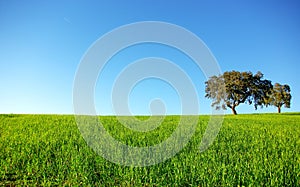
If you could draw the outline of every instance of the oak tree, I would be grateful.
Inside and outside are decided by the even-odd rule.
[[[236,107],[243,103],[254,104],[256,110],[258,106],[267,105],[269,100],[268,97],[271,91],[272,87],[271,81],[267,80],[263,80],[263,75],[261,72],[257,72],[254,76],[251,72],[245,72],[232,71],[228,72],[224,72],[223,75],[216,76],[210,77],[208,81],[205,82],[206,86],[205,92],[206,92],[205,97],[209,98],[213,100],[212,104],[213,108],[215,106],[217,110],[221,108],[226,109],[226,107],[230,108],[235,115],[237,114]]]
[[[275,83],[275,85],[273,87],[271,95],[269,98],[269,104],[274,106],[277,107],[278,111],[278,113],[281,113],[281,110],[282,106],[285,106],[286,108],[290,108],[291,102],[291,91],[290,86],[286,84],[284,85],[278,84],[280,83]]]

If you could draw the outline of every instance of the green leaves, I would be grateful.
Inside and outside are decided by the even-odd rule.
[[[258,106],[264,107],[263,106],[267,106],[269,103],[269,96],[272,90],[272,85],[270,80],[264,80],[262,72],[258,72],[254,75],[250,72],[245,72],[232,71],[228,72],[224,72],[223,75],[215,76],[211,77],[206,83],[205,81],[206,87],[206,95],[204,96],[213,100],[212,105],[213,107],[226,109],[226,107],[231,108],[234,114],[238,114],[235,109],[239,104],[244,103],[253,104],[256,110]]]
[[[269,94],[270,94],[269,98],[267,101],[268,104],[271,105],[272,105],[278,108],[278,113],[282,112],[281,111],[281,107],[284,105],[286,108],[290,108],[291,102],[291,96],[290,92],[291,92],[290,86],[286,84],[284,85],[278,84],[280,83],[275,83],[275,84],[273,87],[273,88]]]

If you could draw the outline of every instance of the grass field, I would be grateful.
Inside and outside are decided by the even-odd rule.
[[[35,185],[42,186],[65,185],[76,186],[80,185],[101,186],[300,186],[300,113],[289,113],[285,114],[254,114],[233,116],[229,115],[225,116],[224,122],[220,132],[211,147],[203,153],[199,152],[200,143],[210,116],[200,116],[196,132],[187,146],[174,157],[162,163],[147,167],[137,167],[121,166],[110,162],[93,152],[86,144],[79,132],[73,116],[61,115],[0,115],[0,185],[8,186],[21,185]],[[180,116],[168,116],[159,128],[147,133],[137,133],[123,127],[115,117],[100,117],[105,127],[113,136],[129,145],[154,145],[169,136],[176,127]]]

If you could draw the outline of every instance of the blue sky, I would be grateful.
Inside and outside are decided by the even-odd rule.
[[[267,79],[284,84],[290,84],[292,91],[292,104],[290,109],[283,109],[283,111],[300,111],[300,87],[299,83],[300,55],[300,3],[296,0],[269,0],[261,1],[257,0],[235,1],[231,0],[221,1],[214,0],[184,1],[132,0],[126,1],[25,1],[0,1],[0,113],[73,113],[72,95],[74,78],[81,59],[90,46],[100,37],[111,30],[123,25],[141,21],[163,21],[181,26],[191,31],[204,41],[216,58],[223,72],[231,70],[258,72],[262,71]],[[98,80],[95,90],[95,105],[99,114],[113,114],[110,95],[114,80],[120,71],[128,64],[140,58],[154,56],[167,58],[181,67],[186,71],[195,85],[199,98],[199,105],[200,113],[210,113],[210,100],[204,98],[204,87],[205,77],[201,71],[197,70],[186,56],[165,46],[145,44],[130,48],[115,56],[107,65]],[[135,86],[128,98],[131,111],[135,114],[149,114],[149,103],[152,99],[160,98],[164,101],[167,113],[172,114],[180,113],[180,99],[176,91],[168,83],[155,79],[148,79]],[[269,112],[276,112],[276,108],[270,107],[255,111],[253,106],[242,105],[237,108],[238,113]]]

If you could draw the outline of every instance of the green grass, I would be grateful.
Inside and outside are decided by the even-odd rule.
[[[200,116],[196,132],[187,146],[174,157],[162,163],[147,167],[137,167],[121,166],[110,162],[93,152],[86,144],[79,132],[73,116],[69,115],[0,115],[0,185],[8,186],[23,185],[51,186],[55,185],[62,186],[149,186],[300,186],[300,113],[291,114],[259,114],[231,116],[225,116],[224,122],[220,132],[211,147],[203,153],[199,152],[200,143],[210,116]],[[105,127],[115,138],[129,145],[135,146],[154,145],[167,138],[176,127],[180,116],[168,116],[161,126],[150,132],[145,133],[133,132],[121,125],[115,117],[108,116],[100,118]],[[143,120],[148,117],[138,117]]]

